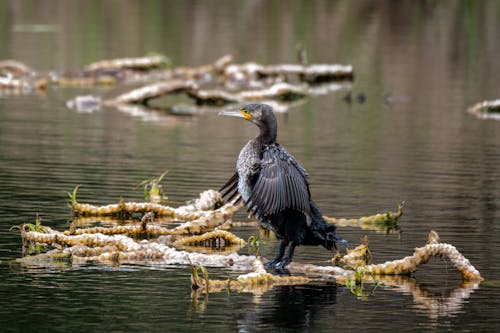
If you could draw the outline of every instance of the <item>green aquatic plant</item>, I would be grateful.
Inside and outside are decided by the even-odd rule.
[[[346,279],[345,284],[347,288],[351,291],[351,293],[361,298],[373,295],[374,292],[377,287],[382,284],[381,282],[376,279],[373,273],[364,267],[359,267],[353,270],[353,275]],[[364,282],[367,276],[371,277],[374,282],[374,287],[370,291],[366,291]]]
[[[67,192],[68,198],[69,196],[69,201],[68,203],[70,207],[73,207],[76,202],[77,204],[77,198],[76,200],[78,188],[81,186],[79,185],[77,185],[72,192]]]
[[[168,170],[164,172],[158,177],[154,177],[143,181],[137,186],[143,186],[144,192],[144,200],[154,203],[160,203],[164,202],[168,200],[168,196],[163,196],[163,189],[161,183],[164,178],[168,172]]]
[[[250,254],[254,253],[256,257],[259,257],[260,255],[260,239],[258,235],[256,236],[253,235],[248,238],[248,242],[249,252]]]

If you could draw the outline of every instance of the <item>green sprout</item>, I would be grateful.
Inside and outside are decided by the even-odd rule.
[[[163,179],[168,172],[169,171],[165,171],[158,177],[147,179],[141,182],[138,186],[143,186],[144,194],[144,200],[155,203],[160,203],[168,200],[168,196],[163,196],[163,189],[161,183]]]
[[[382,284],[381,282],[376,279],[372,272],[368,270],[364,267],[359,267],[354,270],[354,274],[346,280],[346,287],[355,295],[360,298],[364,298],[372,295],[377,287]],[[364,280],[367,274],[371,277],[375,283],[374,287],[370,292],[365,291]]]
[[[250,236],[248,239],[248,243],[249,251],[251,254],[253,251],[258,258],[260,251],[260,239],[258,235],[256,236]]]
[[[78,188],[81,186],[79,185],[77,185],[72,192],[67,192],[67,194],[69,198],[69,202],[70,207],[73,207],[77,202],[77,200],[76,200]]]

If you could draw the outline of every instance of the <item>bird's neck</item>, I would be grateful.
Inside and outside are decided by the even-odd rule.
[[[256,139],[263,144],[268,144],[276,142],[277,138],[277,124],[274,122],[265,127],[260,127],[260,132]]]

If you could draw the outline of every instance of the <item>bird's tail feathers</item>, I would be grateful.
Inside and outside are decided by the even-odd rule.
[[[314,236],[320,239],[324,242],[324,246],[328,249],[336,248],[336,245],[339,244],[345,247],[348,247],[348,242],[340,236],[336,234],[336,226],[326,221],[323,217],[319,209],[314,202],[311,201],[311,219],[312,217],[311,231],[313,232]]]

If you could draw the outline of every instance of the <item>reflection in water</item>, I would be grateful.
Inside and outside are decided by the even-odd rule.
[[[499,98],[500,66],[499,1],[294,1],[283,5],[270,1],[173,1],[61,1],[50,4],[22,0],[0,2],[5,29],[0,29],[0,59],[18,59],[38,70],[79,68],[98,59],[141,56],[153,50],[168,55],[174,64],[194,66],[211,62],[222,54],[232,53],[239,63],[256,59],[266,64],[295,61],[295,44],[302,42],[314,63],[352,63],[357,74],[351,90],[365,94],[365,103],[344,103],[344,92],[315,96],[285,114],[278,114],[281,140],[311,173],[311,188],[325,214],[332,216],[361,216],[405,199],[407,203],[399,237],[345,226],[342,235],[355,241],[367,234],[380,262],[410,253],[433,228],[474,262],[487,280],[499,280],[500,188],[499,121],[478,119],[464,110],[478,101]],[[81,183],[87,191],[81,200],[105,203],[121,196],[139,198],[130,191],[142,180],[169,168],[168,197],[185,201],[201,190],[221,186],[234,169],[234,157],[254,130],[223,121],[209,110],[189,117],[166,118],[166,127],[110,108],[84,115],[65,109],[65,101],[81,94],[107,94],[107,90],[51,88],[41,94],[20,95],[4,90],[0,98],[0,320],[1,331],[139,331],[236,330],[234,322],[243,322],[251,331],[251,313],[262,315],[267,304],[277,308],[286,295],[309,305],[323,330],[420,331],[427,327],[443,330],[493,331],[500,325],[498,315],[500,292],[498,286],[484,283],[480,288],[458,288],[443,297],[416,284],[413,290],[390,286],[377,288],[373,296],[362,302],[340,289],[314,285],[272,290],[260,296],[258,305],[249,295],[210,295],[206,311],[194,320],[189,317],[189,269],[137,264],[132,272],[90,262],[80,266],[24,269],[8,261],[21,255],[21,239],[8,228],[32,220],[37,211],[51,223],[51,227],[67,226],[66,192]],[[297,254],[303,262],[327,260],[318,250],[300,248]],[[45,32],[14,27],[38,24],[58,27]],[[331,294],[324,298],[306,290],[315,288]],[[243,231],[247,237],[258,232],[250,226]],[[304,328],[304,319],[288,318]]]
[[[313,286],[306,288],[300,286],[288,287],[278,287],[270,293],[269,298],[262,296],[254,296],[253,301],[256,306],[248,313],[242,313],[240,318],[238,318],[238,327],[241,329],[247,329],[251,330],[256,327],[262,330],[273,330],[285,327],[296,329],[314,328],[316,326],[321,325],[321,314],[331,308],[336,302],[338,291],[336,285],[330,285],[326,286],[316,287]],[[258,306],[260,302],[262,306]]]
[[[313,284],[306,286],[280,286],[266,292],[256,291],[252,297],[246,296],[247,300],[252,302],[253,306],[247,306],[239,312],[238,324],[240,329],[247,331],[284,328],[303,329],[311,329],[324,324],[320,322],[326,312],[335,311],[333,306],[337,301],[338,295],[349,293],[345,288],[334,284]],[[463,309],[471,295],[479,286],[475,283],[465,283],[453,289],[448,289],[446,297],[440,292],[433,292],[418,284],[415,278],[398,276],[392,277],[378,277],[383,284],[374,294],[375,298],[381,296],[382,291],[388,291],[411,295],[413,299],[413,308],[416,314],[423,314],[429,318],[429,326],[435,326],[436,321],[440,318],[458,315]],[[207,313],[207,307],[214,306],[210,304],[210,299],[213,295],[193,293],[192,298],[193,309],[199,313]]]
[[[464,282],[459,286],[451,290],[448,296],[444,296],[435,292],[428,290],[423,286],[418,283],[416,279],[408,277],[396,276],[392,276],[379,277],[381,282],[392,290],[406,294],[410,294],[413,296],[414,308],[417,312],[424,312],[431,320],[435,320],[440,317],[456,315],[461,312],[464,305],[473,292],[479,287],[479,283],[469,282]]]

